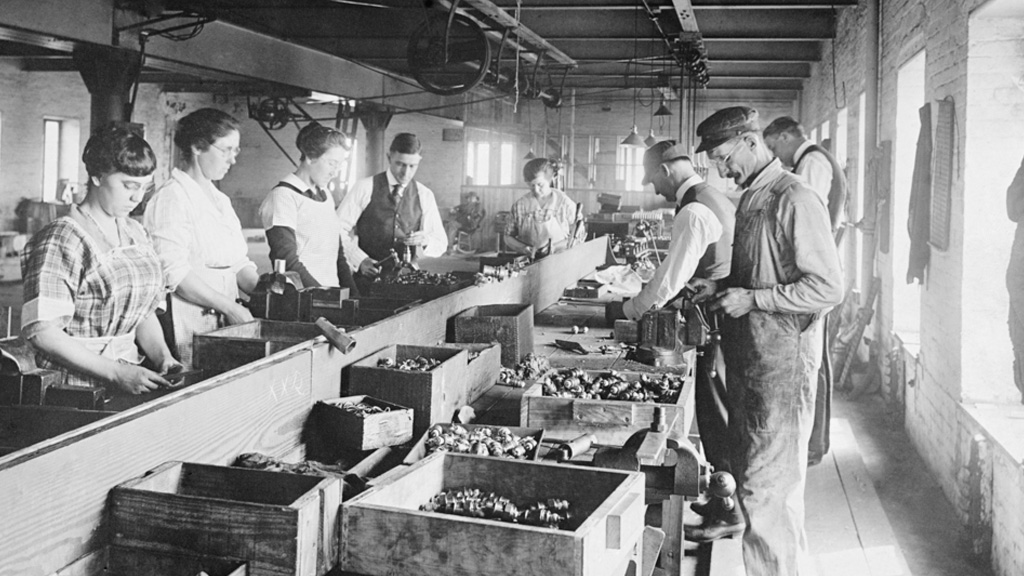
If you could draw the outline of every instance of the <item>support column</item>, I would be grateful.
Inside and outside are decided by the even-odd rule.
[[[389,109],[357,110],[358,116],[366,132],[366,151],[364,163],[367,176],[374,175],[384,171],[387,167],[386,152],[385,131],[394,115]]]
[[[879,146],[878,137],[879,67],[881,38],[880,37],[880,0],[868,0],[865,16],[865,26],[866,30],[864,55],[865,85],[865,110],[860,111],[865,117],[864,126],[865,158],[859,161],[864,162],[876,155]],[[874,186],[865,185],[861,212],[871,224],[871,230],[858,229],[864,236],[862,260],[863,264],[860,291],[864,299],[869,292],[875,272],[874,268],[877,238],[880,222],[875,221],[874,217],[867,216],[877,214],[876,207],[877,198]],[[870,180],[871,176],[864,170],[865,178]]]
[[[110,122],[131,122],[131,95],[132,87],[139,74],[141,67],[139,53],[105,46],[91,45],[84,45],[76,48],[73,53],[73,60],[91,96],[90,126],[92,130]]]

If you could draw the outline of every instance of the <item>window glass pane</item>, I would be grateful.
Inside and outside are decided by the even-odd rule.
[[[489,185],[490,142],[482,142],[478,144],[476,155],[476,171],[475,183],[479,185]]]
[[[60,154],[60,122],[56,120],[44,120],[44,137],[42,197],[42,201],[52,201],[56,198]]]
[[[509,185],[514,183],[514,163],[515,149],[513,143],[507,142],[501,143],[500,160],[500,180],[499,184],[504,185]]]

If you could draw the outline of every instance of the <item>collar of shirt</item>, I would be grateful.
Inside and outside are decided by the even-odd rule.
[[[401,197],[404,193],[407,186],[401,185],[400,184],[395,176],[391,173],[390,168],[386,170],[386,175],[388,182],[389,192],[393,190],[396,185],[400,185],[398,192],[398,196]]]
[[[697,184],[703,182],[703,180],[700,175],[694,174],[680,185],[676,192],[676,205],[678,206],[688,190]]]
[[[312,187],[293,173],[291,173],[281,179],[281,182],[287,183],[303,191],[305,195],[311,198],[317,198],[317,192],[316,188]]]
[[[782,166],[781,161],[776,157],[760,171],[750,182],[746,188],[749,190],[757,190],[771,185],[785,171]]]
[[[811,140],[805,140],[796,150],[794,153],[794,165],[797,163],[806,150],[814,144]]]

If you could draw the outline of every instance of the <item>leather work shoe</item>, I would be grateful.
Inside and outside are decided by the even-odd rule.
[[[721,521],[714,521],[697,526],[684,525],[684,537],[686,541],[704,543],[726,538],[741,537],[745,530],[746,526],[745,522],[741,521],[737,524],[732,524]]]
[[[708,542],[724,538],[732,538],[736,536],[742,536],[746,527],[745,520],[737,504],[730,510],[725,510],[722,505],[722,500],[717,498],[708,502],[702,509],[710,514],[704,516],[704,521],[700,526],[684,525],[684,537],[686,541],[701,542]]]

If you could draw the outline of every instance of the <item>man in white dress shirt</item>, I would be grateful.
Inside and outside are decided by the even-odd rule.
[[[676,298],[694,277],[705,280],[696,284],[705,297],[715,293],[714,281],[725,279],[730,273],[735,208],[726,196],[703,180],[695,171],[684,146],[673,141],[661,141],[648,148],[644,156],[644,184],[652,184],[656,194],[663,197],[674,205],[676,210],[668,254],[651,279],[638,295],[622,304],[619,312],[616,302],[609,304],[609,317],[622,316],[637,321],[644,313],[664,306]],[[706,458],[718,470],[728,470],[728,413],[722,356],[712,343],[699,356],[696,368],[695,411]]]
[[[847,190],[845,175],[832,154],[824,148],[807,139],[803,128],[794,118],[784,116],[776,119],[763,130],[763,141],[782,163],[804,178],[820,196],[828,209],[831,224],[834,236],[845,219],[845,207]]]
[[[447,250],[447,238],[432,190],[413,179],[421,160],[421,143],[415,135],[401,132],[393,140],[388,153],[389,168],[384,172],[357,182],[341,202],[337,209],[344,251],[361,292],[381,273],[379,262],[388,257],[390,250],[402,251],[407,246],[412,247],[414,259],[420,256],[439,257]]]

